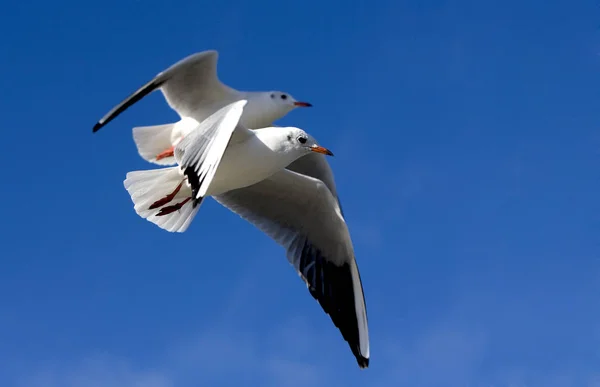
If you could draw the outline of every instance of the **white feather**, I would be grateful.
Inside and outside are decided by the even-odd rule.
[[[129,172],[124,182],[124,186],[130,195],[133,202],[136,213],[141,217],[155,224],[161,228],[171,232],[185,232],[200,207],[200,204],[193,208],[191,199],[177,211],[161,216],[157,216],[161,208],[149,209],[152,204],[170,194],[171,194],[184,179],[178,167],[171,167],[152,170]],[[172,205],[183,201],[191,197],[191,190],[187,182],[184,182],[180,190],[167,205]]]
[[[138,152],[142,158],[149,162],[160,165],[174,165],[176,162],[173,156],[157,160],[156,161],[156,156],[172,146],[171,135],[176,124],[163,124],[165,125],[146,126],[133,128],[133,138],[137,148]]]

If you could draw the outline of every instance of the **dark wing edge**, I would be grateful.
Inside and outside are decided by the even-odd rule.
[[[93,129],[93,133],[98,131],[131,106],[139,101],[147,95],[159,88],[160,88],[165,81],[165,79],[160,79],[157,77],[147,83],[135,91],[113,108],[94,125]]]
[[[325,313],[329,315],[333,323],[340,331],[345,341],[347,341],[354,356],[360,368],[367,368],[369,364],[369,353],[363,354],[361,348],[361,330],[366,329],[366,324],[359,328],[359,309],[356,297],[360,297],[364,306],[364,316],[366,320],[366,304],[359,272],[356,270],[357,276],[353,277],[352,266],[356,262],[347,262],[337,265],[329,260],[305,237],[301,235],[296,235],[287,251],[287,257],[305,282],[311,295],[318,301]],[[357,281],[360,294],[357,295],[356,283]]]

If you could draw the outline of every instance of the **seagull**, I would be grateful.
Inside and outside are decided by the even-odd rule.
[[[273,122],[283,117],[296,108],[313,106],[307,102],[298,101],[288,93],[277,91],[239,91],[226,85],[219,80],[217,73],[218,52],[214,50],[207,50],[187,56],[160,73],[113,108],[93,126],[93,132],[96,132],[106,125],[131,106],[155,90],[161,90],[169,106],[180,115],[180,122],[166,124],[133,128],[133,137],[140,156],[150,162],[162,165],[175,165],[173,154],[174,147],[201,122],[219,109],[235,101],[247,100],[247,105],[240,121],[246,128],[255,129],[272,126]]]
[[[318,145],[314,138],[301,129],[293,127],[269,127],[251,130],[240,123],[247,100],[240,100],[225,106],[199,124],[175,146],[174,157],[178,166],[128,173],[124,183],[139,216],[170,232],[185,232],[196,214],[204,198],[209,196],[255,226],[274,240],[286,250],[286,256],[308,288],[311,295],[316,299],[346,340],[360,368],[368,368],[370,355],[366,305],[360,276],[349,232],[337,199],[329,188],[322,180],[286,169],[287,165],[310,154],[333,156],[332,152]]]

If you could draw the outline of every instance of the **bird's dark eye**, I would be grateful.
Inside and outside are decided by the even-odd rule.
[[[287,99],[287,95],[283,94],[281,95],[281,99],[283,99],[283,100]]]
[[[275,94],[271,94],[270,96],[272,99],[275,98]]]
[[[307,138],[305,137],[299,137],[298,140],[301,144],[305,144],[307,142]]]

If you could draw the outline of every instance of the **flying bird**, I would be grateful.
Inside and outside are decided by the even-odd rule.
[[[172,165],[176,162],[173,157],[174,146],[201,122],[219,109],[235,101],[246,100],[247,104],[240,121],[246,128],[255,129],[270,126],[277,120],[283,117],[296,108],[313,106],[307,102],[298,101],[288,93],[277,91],[239,91],[226,85],[219,80],[217,70],[218,52],[214,50],[207,50],[185,57],[157,75],[113,108],[93,126],[94,133],[114,119],[128,108],[155,90],[161,90],[169,106],[179,114],[181,119],[175,123],[133,128],[133,135],[139,154],[147,161],[161,165]]]
[[[178,166],[128,173],[124,185],[131,197],[137,214],[167,231],[185,232],[195,217],[205,197],[211,196],[217,201],[254,225],[286,249],[287,258],[307,285],[310,292],[340,330],[361,368],[368,367],[370,357],[366,306],[360,277],[348,229],[337,201],[329,189],[321,180],[285,169],[289,163],[310,153],[333,155],[331,151],[318,145],[315,139],[299,128],[291,127],[272,127],[250,130],[239,123],[246,101],[242,99],[219,110],[197,126],[175,147],[174,156]]]

